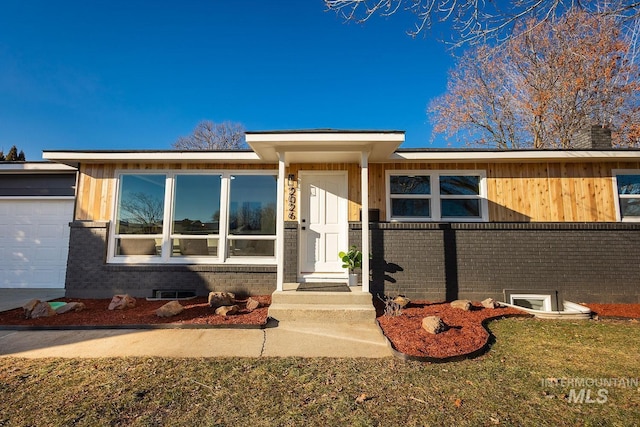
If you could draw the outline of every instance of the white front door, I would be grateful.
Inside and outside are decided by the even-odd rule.
[[[348,180],[346,171],[334,172],[321,172],[301,171],[299,175],[301,183],[300,230],[300,280],[307,280],[347,277],[338,256],[338,252],[347,250],[348,236],[348,221],[347,206]]]

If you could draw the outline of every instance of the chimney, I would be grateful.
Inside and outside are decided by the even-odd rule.
[[[578,132],[575,139],[574,149],[587,150],[608,150],[612,149],[611,131],[609,128],[598,125],[593,125]]]

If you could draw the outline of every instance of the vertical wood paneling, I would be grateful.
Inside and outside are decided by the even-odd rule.
[[[386,218],[386,170],[485,170],[487,174],[487,185],[490,221],[503,222],[543,221],[582,222],[615,221],[616,196],[612,181],[612,169],[640,169],[640,162],[628,162],[566,163],[497,163],[493,164],[457,163],[446,164],[434,163],[398,163],[369,165],[369,208],[379,209],[382,221]],[[111,220],[116,187],[115,170],[258,170],[262,169],[275,170],[277,165],[228,165],[216,163],[183,165],[174,163],[152,164],[131,163],[106,165],[88,164],[80,165],[76,206],[76,220]],[[359,164],[354,163],[338,163],[334,164],[290,164],[285,173],[296,176],[295,186],[300,170],[344,170],[348,171],[349,221],[358,221],[361,207],[361,177]],[[288,191],[284,205],[288,215]]]

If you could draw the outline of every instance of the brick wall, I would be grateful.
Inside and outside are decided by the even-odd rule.
[[[629,302],[640,303],[640,265],[637,255],[640,251],[640,224],[618,223],[463,223],[445,224],[423,223],[371,223],[372,277],[372,293],[404,294],[409,297],[436,301],[463,298],[479,300],[489,297],[504,301],[510,293],[549,293],[560,302],[564,299],[576,302]],[[349,241],[359,246],[361,227],[360,223],[351,223]]]
[[[108,298],[117,293],[126,293],[138,297],[151,297],[153,289],[178,290],[194,290],[197,295],[205,295],[212,291],[228,291],[246,295],[263,295],[272,293],[276,287],[276,266],[242,265],[139,265],[106,264],[106,246],[108,231],[108,223],[98,222],[77,221],[70,224],[71,229],[66,281],[66,293],[68,297]]]
[[[285,221],[284,242],[284,275],[283,279],[285,283],[293,283],[297,282],[298,266],[299,259],[298,252],[298,223],[294,221]]]
[[[587,149],[608,150],[612,149],[612,143],[611,130],[598,125],[593,125],[578,132],[574,140],[574,149]]]
[[[640,224],[623,223],[371,223],[371,293],[404,294],[411,298],[438,301],[465,298],[479,300],[489,297],[504,301],[510,293],[549,293],[560,302],[564,299],[576,302],[615,302],[640,303]],[[274,292],[276,285],[276,266],[222,265],[123,265],[106,264],[107,223],[78,221],[71,224],[70,245],[66,284],[68,296],[108,298],[115,293],[127,293],[141,297],[151,296],[151,289],[171,289],[194,290],[202,296],[212,290],[224,290],[256,295]],[[285,223],[284,282],[295,282],[298,269],[298,232],[296,223]],[[349,227],[349,244],[361,245],[361,223],[351,223]]]

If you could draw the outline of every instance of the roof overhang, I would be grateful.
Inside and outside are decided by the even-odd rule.
[[[144,164],[153,163],[224,163],[229,164],[238,163],[265,163],[256,153],[248,151],[165,151],[142,150],[144,151],[43,151],[43,158],[52,161],[78,167],[79,163],[140,163]]]
[[[520,162],[524,163],[543,162],[626,161],[640,161],[640,150],[633,149],[591,150],[498,150],[464,150],[401,150],[396,152],[388,158],[386,162],[413,162],[426,161],[436,163],[469,163],[478,162],[507,163]]]
[[[329,131],[318,130],[314,131],[251,132],[247,132],[246,137],[247,143],[261,159],[270,162],[278,161],[279,155],[283,155],[287,163],[360,163],[363,153],[367,153],[370,162],[379,162],[388,160],[404,141],[406,135],[401,131]]]

